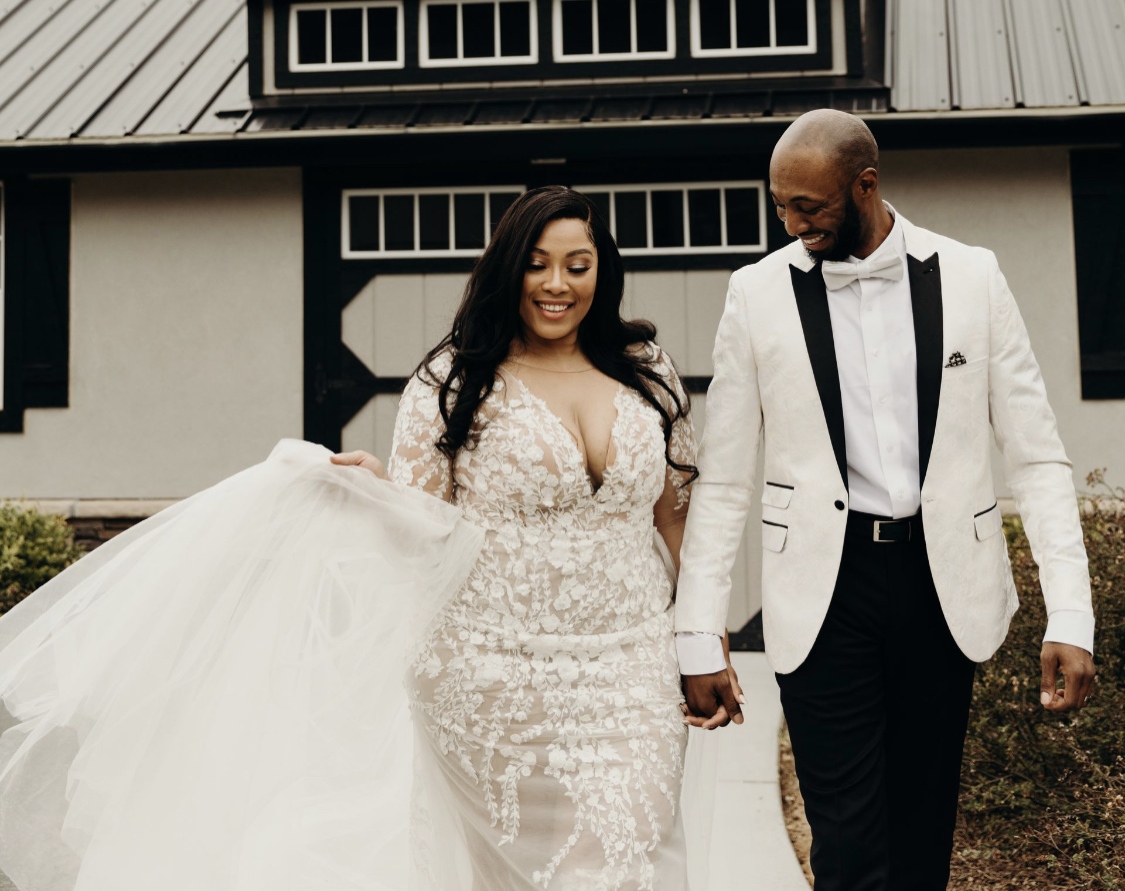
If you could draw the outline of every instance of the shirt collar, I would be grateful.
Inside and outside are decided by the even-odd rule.
[[[906,254],[905,237],[900,217],[892,206],[884,199],[883,204],[893,218],[892,230],[878,247],[866,260],[871,261],[877,261],[892,253],[896,254],[905,262]],[[844,262],[856,264],[862,262],[859,258],[849,255]]]

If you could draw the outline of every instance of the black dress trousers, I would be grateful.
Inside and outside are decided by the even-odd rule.
[[[929,568],[920,516],[913,518],[910,541],[874,542],[872,516],[851,514],[840,571],[825,622],[806,661],[792,673],[776,676],[791,737],[797,775],[813,836],[811,859],[816,891],[936,891],[947,887],[962,757],[975,665],[958,650],[945,622]]]

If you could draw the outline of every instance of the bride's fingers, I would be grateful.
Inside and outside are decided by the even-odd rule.
[[[728,667],[728,672],[734,694],[739,703],[745,703],[745,698],[743,690],[738,680],[737,674],[733,668],[734,667]]]
[[[712,717],[702,721],[702,723],[695,725],[707,730],[711,730],[729,724],[731,720],[727,711],[725,705],[720,705],[717,711]]]
[[[360,465],[365,457],[368,457],[367,453],[360,451],[343,452],[330,456],[331,463],[348,466],[353,465]]]

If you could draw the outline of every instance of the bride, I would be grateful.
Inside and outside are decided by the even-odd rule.
[[[623,268],[611,234],[588,198],[560,186],[524,194],[507,212],[471,276],[451,331],[426,357],[402,394],[388,466],[363,451],[333,456],[306,443],[282,442],[269,460],[154,517],[80,561],[0,620],[0,692],[11,726],[0,738],[0,865],[23,891],[358,889],[685,889],[688,869],[682,798],[687,726],[673,639],[672,598],[696,455],[686,393],[648,323],[622,320]]]

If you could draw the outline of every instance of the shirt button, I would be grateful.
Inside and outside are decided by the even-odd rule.
[[[900,500],[905,498],[907,493],[903,490],[899,490],[897,494],[897,496]]]
[[[887,401],[887,396],[883,395],[885,396],[881,396],[879,400],[880,404],[885,404]]]
[[[843,511],[845,508],[845,503],[841,500],[837,500],[833,503],[837,510]]]
[[[892,445],[887,445],[886,450],[888,454],[892,454],[896,448]]]
[[[877,358],[880,354],[880,350],[876,348],[872,352],[872,356]]]
[[[873,311],[874,307],[874,303],[870,303],[865,306],[865,311],[869,312]]]

